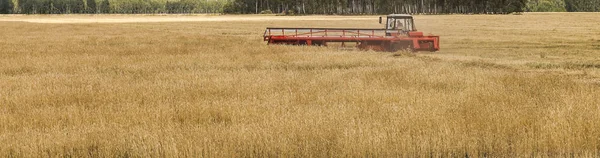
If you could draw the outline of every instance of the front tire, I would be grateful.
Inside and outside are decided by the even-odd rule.
[[[436,50],[434,47],[434,43],[433,42],[429,42],[429,51],[431,52],[435,52]]]

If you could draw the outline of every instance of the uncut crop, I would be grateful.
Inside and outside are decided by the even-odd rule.
[[[376,16],[369,20],[337,20],[335,15],[329,20],[292,20],[212,22],[90,24],[50,24],[15,22],[0,22],[0,118],[0,155],[22,157],[309,157],[423,157],[427,156],[528,157],[597,156],[600,152],[600,89],[599,78],[600,31],[595,13],[551,14],[513,15],[462,15],[416,16],[417,29],[442,36],[442,50],[436,53],[378,52],[327,47],[267,46],[261,36],[266,26],[297,27],[379,27]]]

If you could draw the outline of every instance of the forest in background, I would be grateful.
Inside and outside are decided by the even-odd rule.
[[[0,14],[140,14],[199,13],[262,14],[280,13],[285,14],[380,14],[399,13],[422,14],[503,14],[516,12],[600,12],[600,0],[0,0]]]

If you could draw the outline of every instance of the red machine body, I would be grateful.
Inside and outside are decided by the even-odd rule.
[[[347,43],[356,43],[356,46],[361,49],[369,49],[379,51],[387,51],[394,52],[400,50],[425,51],[439,51],[439,36],[424,36],[422,32],[418,32],[414,25],[412,16],[405,14],[392,14],[387,17],[386,27],[382,29],[348,28],[272,28],[270,27],[266,29],[263,36],[265,41],[269,44],[310,45],[326,46],[332,42],[338,42],[343,46]],[[380,23],[382,23],[382,19],[380,16]]]

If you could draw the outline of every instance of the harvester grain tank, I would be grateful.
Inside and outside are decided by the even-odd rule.
[[[379,23],[381,24],[385,21],[385,27],[382,29],[356,28],[288,28],[268,27],[265,31],[263,36],[265,41],[269,44],[310,45],[326,46],[330,43],[335,42],[339,43],[343,46],[347,43],[356,43],[356,47],[366,50],[387,51],[394,52],[400,50],[425,51],[439,51],[439,36],[430,35],[426,36],[421,32],[417,31],[413,17],[407,14],[390,14],[384,19],[379,16]]]

